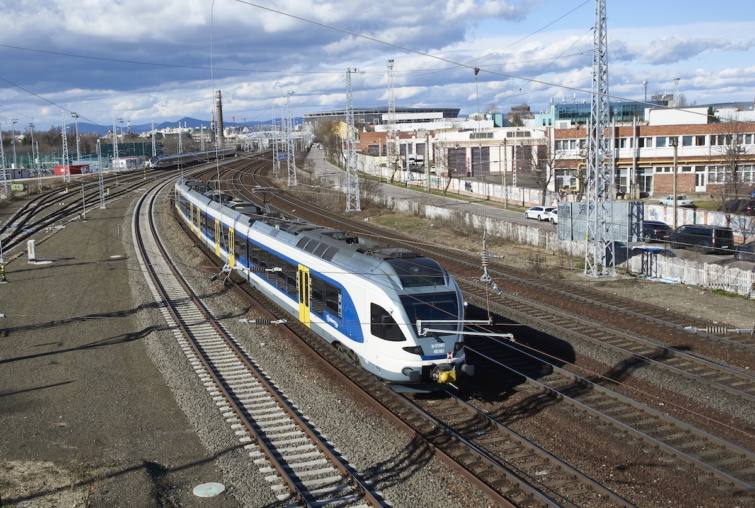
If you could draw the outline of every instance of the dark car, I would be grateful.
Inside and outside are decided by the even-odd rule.
[[[716,253],[733,253],[734,249],[733,230],[727,227],[720,226],[691,224],[693,225],[682,225],[668,235],[668,241],[671,247],[676,249],[681,248],[697,250],[705,254]]]
[[[718,210],[727,213],[732,213],[742,215],[755,215],[755,199],[734,199],[726,202],[720,206]]]
[[[665,241],[673,229],[666,223],[659,221],[652,221],[646,220],[643,221],[642,234],[642,240],[646,242]]]
[[[744,244],[736,248],[734,256],[735,260],[746,261],[751,261],[755,262],[755,241],[748,243]]]

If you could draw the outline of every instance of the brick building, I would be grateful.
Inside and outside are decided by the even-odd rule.
[[[641,193],[653,196],[665,195],[672,192],[675,174],[678,193],[716,194],[722,192],[724,186],[732,183],[732,178],[736,177],[738,181],[734,183],[744,190],[755,186],[755,125],[746,123],[727,123],[714,123],[673,125],[641,125],[612,127],[610,131],[613,141],[616,172],[614,180],[616,192],[624,192],[635,196]],[[585,128],[555,129],[553,140],[557,160],[555,180],[557,189],[574,189],[579,187],[579,180],[584,178],[586,163],[587,144]]]

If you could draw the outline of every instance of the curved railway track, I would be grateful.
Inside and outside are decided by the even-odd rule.
[[[570,391],[579,392],[570,405],[575,411],[598,416],[638,442],[662,451],[721,481],[720,488],[741,499],[753,499],[755,483],[752,452],[722,440],[709,433],[676,420],[625,397],[618,397],[610,391],[559,369],[559,374],[551,374],[550,387],[541,380],[537,387],[548,398],[563,400]],[[645,365],[655,365],[675,376],[681,376],[747,403],[753,400],[753,378],[746,370],[732,368],[683,351],[678,347],[671,347],[635,332],[628,332],[547,304],[536,303],[513,292],[497,292],[491,302],[491,287],[466,274],[480,265],[469,259],[462,262],[458,279],[472,300],[493,311],[523,322],[537,322],[545,330],[599,343],[627,356],[627,361]],[[539,291],[549,291],[597,307],[644,321],[648,321],[671,331],[672,336],[716,341],[739,354],[752,352],[749,343],[710,333],[690,333],[687,328],[691,326],[699,330],[726,331],[711,324],[641,303],[636,304],[631,301],[559,282],[554,284],[500,269],[496,266],[487,272],[508,282],[515,279],[517,284],[530,284]],[[294,208],[300,213],[305,209],[309,219],[321,224],[364,234],[364,224],[339,214],[336,218],[311,207],[306,202],[284,194],[277,197],[276,202],[285,213]],[[414,242],[407,242],[406,247],[434,258],[446,256],[446,264],[459,265],[459,252],[424,251]],[[252,200],[256,199],[248,190],[250,183],[241,183],[241,175],[232,178],[237,192]],[[373,236],[382,237],[382,231],[370,231]],[[265,181],[258,180],[250,185],[264,185]],[[468,340],[470,352],[475,349]],[[402,244],[392,239],[391,244]]]
[[[648,365],[668,371],[750,403],[755,401],[755,377],[751,374],[755,365],[755,347],[723,337],[708,334],[704,336],[684,330],[684,326],[694,326],[699,329],[717,326],[691,319],[685,323],[683,316],[640,302],[635,302],[561,282],[555,282],[516,275],[516,284],[527,284],[531,292],[537,292],[544,301],[523,296],[507,285],[515,279],[512,271],[502,265],[488,266],[488,273],[493,279],[506,280],[507,290],[491,295],[491,287],[487,284],[480,284],[479,276],[483,273],[479,262],[457,251],[450,251],[441,247],[429,247],[395,237],[390,240],[393,245],[403,247],[435,259],[442,259],[446,267],[455,277],[471,300],[495,313],[520,323],[554,329],[573,337],[599,344]],[[284,208],[279,205],[280,212],[285,213],[292,208],[316,215],[316,223],[380,238],[384,232],[360,221],[319,210],[303,200],[293,197],[288,193],[281,193],[275,199],[289,205]],[[685,344],[713,337],[719,345],[725,344],[733,355],[727,357],[737,368],[701,357],[694,350],[694,346],[670,346],[658,340],[658,325],[673,330],[673,339],[682,336]],[[554,305],[553,294],[559,287],[556,300],[578,301],[581,306],[567,310],[561,305]],[[638,320],[642,322],[653,321],[653,337],[647,335],[647,329],[631,325]],[[596,319],[596,308],[609,310],[610,322]],[[246,192],[246,199],[255,199],[248,192],[248,185],[238,185],[237,192]],[[253,185],[267,182],[258,179]]]
[[[101,201],[100,186],[97,180],[86,179],[75,184],[63,185],[58,188],[44,192],[33,197],[11,215],[0,227],[0,238],[5,256],[24,246],[24,242],[40,232],[64,226],[65,222],[78,219],[85,220],[87,212],[99,207]],[[128,195],[145,185],[145,176],[140,173],[125,173],[118,175],[112,175],[104,180],[104,187],[108,190],[104,197],[105,203]]]
[[[157,232],[152,210],[162,185],[152,190],[138,202],[134,222],[134,240],[142,268],[150,275],[155,300],[162,302],[161,311],[176,330],[176,336],[212,397],[223,400],[216,404],[249,452],[251,465],[276,473],[267,479],[280,500],[291,500],[302,506],[323,506],[327,504],[342,506],[387,506],[380,496],[361,477],[273,385],[254,363],[243,349],[220,325],[178,273],[166,252]]]

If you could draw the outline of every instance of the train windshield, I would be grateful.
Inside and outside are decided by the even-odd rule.
[[[437,262],[428,258],[417,257],[408,259],[390,259],[386,262],[391,265],[399,278],[403,288],[416,287],[422,287],[444,285],[446,284],[445,271]]]
[[[457,320],[461,319],[459,312],[459,305],[456,293],[452,292],[421,294],[401,296],[401,301],[406,311],[410,323],[413,324],[417,333],[416,321],[419,320],[425,321],[430,320]],[[448,333],[455,333],[458,329],[458,322],[452,323],[437,323],[426,324],[426,326],[436,329],[448,330]]]

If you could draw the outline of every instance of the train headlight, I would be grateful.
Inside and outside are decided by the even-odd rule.
[[[459,341],[454,344],[454,352],[458,353],[459,352],[463,350],[464,346],[464,342],[463,341]]]
[[[412,354],[421,355],[422,355],[423,351],[421,346],[411,346],[409,347],[403,347],[402,349],[407,352]]]

